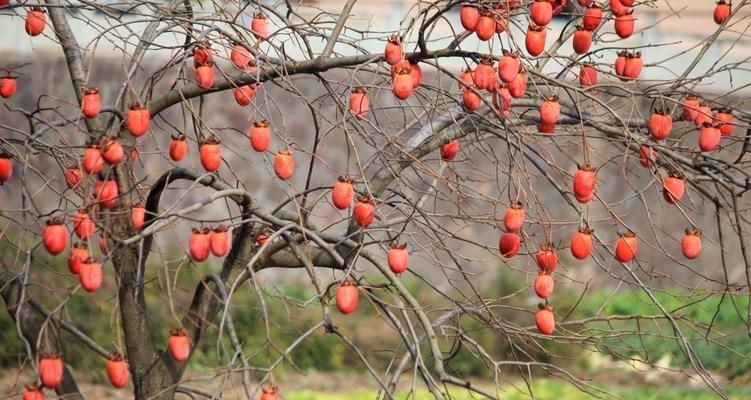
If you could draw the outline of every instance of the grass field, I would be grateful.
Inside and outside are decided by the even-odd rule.
[[[684,388],[667,385],[655,387],[639,387],[631,388],[613,387],[607,389],[613,396],[603,393],[599,395],[584,393],[570,385],[550,380],[541,380],[533,386],[534,395],[537,400],[580,400],[600,398],[621,398],[625,400],[703,400],[718,399],[717,395],[707,389]],[[369,400],[375,398],[375,393],[371,390],[360,389],[344,393],[330,393],[301,390],[283,394],[285,400]],[[751,388],[745,387],[732,386],[725,388],[730,398],[734,400],[751,400]],[[511,400],[531,399],[529,394],[510,389],[498,394],[502,399]],[[406,399],[427,400],[434,398],[428,391],[421,390],[411,396],[407,393],[399,393],[398,400]],[[475,399],[479,398],[455,389],[452,394],[455,400],[465,400]]]

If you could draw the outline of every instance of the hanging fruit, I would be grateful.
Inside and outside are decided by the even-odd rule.
[[[33,37],[38,35],[42,33],[45,27],[46,23],[46,14],[43,8],[37,7],[33,7],[28,11],[25,23],[25,30],[27,34]]]
[[[352,203],[354,196],[354,190],[351,180],[340,176],[337,181],[332,190],[332,201],[337,209],[344,210],[350,207]]]
[[[340,285],[336,292],[336,304],[339,311],[343,314],[351,314],[357,307],[359,294],[357,284],[353,281],[348,280]]]
[[[407,270],[408,268],[408,257],[407,244],[399,244],[395,242],[391,244],[390,249],[388,253],[387,260],[390,268],[394,273],[399,274]]]
[[[10,76],[4,76],[0,81],[0,95],[4,98],[8,98],[12,97],[16,90],[17,86],[17,81],[16,77]]]
[[[148,131],[150,122],[150,114],[149,109],[135,102],[130,108],[127,114],[127,127],[129,131],[133,136],[138,137],[142,136]]]
[[[291,178],[293,174],[295,166],[295,161],[293,156],[291,152],[287,149],[282,149],[276,156],[274,162],[274,166],[275,172],[278,177],[283,180],[287,180]]]
[[[172,135],[171,140],[169,153],[172,160],[177,162],[183,159],[187,153],[188,147],[185,136],[183,134],[179,134],[176,136]]]
[[[354,212],[354,216],[357,224],[361,227],[367,227],[374,221],[375,217],[375,207],[371,198],[366,195],[362,195],[358,200],[355,206]]]
[[[209,172],[214,172],[218,170],[221,164],[222,158],[222,152],[220,142],[212,135],[203,141],[200,148],[200,157],[201,163],[205,170]]]
[[[43,233],[43,243],[46,250],[53,255],[57,255],[63,252],[67,246],[68,236],[67,230],[61,220],[56,218],[54,218],[48,221]]]
[[[82,104],[82,112],[86,118],[96,118],[100,112],[101,108],[101,97],[99,92],[97,88],[90,87],[86,89],[84,93]]]
[[[187,361],[190,355],[191,347],[190,341],[186,331],[182,328],[178,328],[178,329],[170,331],[170,335],[168,347],[171,357],[176,361],[180,363]]]
[[[403,49],[401,39],[398,35],[394,34],[388,40],[385,46],[384,54],[384,58],[386,62],[390,65],[394,65],[398,63],[402,58],[403,54]]]
[[[366,90],[362,87],[357,87],[352,90],[349,100],[349,108],[352,113],[354,113],[357,118],[362,119],[366,119],[368,115],[369,105],[369,101]]]
[[[128,365],[120,353],[115,353],[110,356],[106,367],[108,376],[111,383],[115,388],[123,388],[127,383],[129,378]]]
[[[250,133],[250,141],[252,146],[254,150],[258,152],[262,152],[266,151],[270,143],[271,132],[270,130],[269,121],[265,120],[258,121],[254,121],[251,128]]]

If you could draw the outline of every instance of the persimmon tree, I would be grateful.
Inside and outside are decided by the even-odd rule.
[[[3,255],[0,291],[27,351],[26,367],[39,373],[24,395],[40,399],[45,386],[66,399],[83,398],[58,343],[61,331],[100,356],[115,387],[131,386],[138,399],[213,396],[182,382],[194,349],[212,328],[233,345],[227,365],[216,365],[218,375],[241,376],[245,396],[275,399],[273,370],[295,357],[295,346],[316,334],[337,335],[380,385],[377,397],[391,399],[402,385],[426,387],[436,398],[448,398],[452,386],[490,398],[501,398],[505,370],[515,370],[527,380],[540,373],[561,377],[594,394],[599,390],[559,364],[534,357],[549,341],[630,358],[630,349],[611,348],[608,339],[645,333],[622,328],[618,321],[663,324],[659,336],[678,343],[695,377],[724,398],[728,397],[694,350],[695,334],[713,344],[721,338],[712,321],[699,321],[662,305],[656,294],[672,287],[731,300],[749,294],[751,264],[748,243],[749,134],[744,82],[730,80],[745,69],[744,63],[719,59],[704,71],[697,68],[720,38],[731,37],[729,51],[746,38],[745,0],[730,5],[720,0],[713,15],[717,28],[688,50],[673,50],[678,44],[623,41],[652,29],[639,17],[658,9],[669,14],[660,23],[671,23],[682,13],[661,1],[611,0],[606,5],[586,0],[417,1],[391,33],[355,25],[357,1],[344,1],[338,14],[288,2],[136,2],[108,3],[49,0],[32,4],[4,1],[2,13],[24,21],[32,42],[46,36],[60,46],[69,74],[64,97],[29,92],[36,102],[21,105],[13,101],[30,87],[25,65],[5,65],[0,91],[5,100],[0,168],[4,245],[15,253]],[[263,310],[267,295],[258,281],[259,273],[303,269],[320,305],[320,321],[268,363],[243,351],[243,337],[265,333],[235,331],[230,308],[235,291],[250,287]],[[179,279],[179,270],[154,271],[155,236],[186,241],[184,264],[221,260],[221,268],[194,283],[191,300],[182,306],[180,324],[152,319],[146,299],[148,286]],[[643,293],[659,314],[594,315],[575,321],[554,307],[560,285],[586,296],[590,285],[576,275],[587,264],[605,287]],[[388,368],[378,371],[335,321],[372,306],[400,343]],[[108,290],[120,319],[111,344],[98,343],[79,329],[65,308],[71,298]],[[453,372],[445,343],[461,343],[497,376],[493,389]],[[507,270],[529,283],[529,290],[492,297],[481,291],[483,279],[495,270]],[[51,288],[36,287],[35,274],[60,258],[69,266]],[[122,70],[98,73],[97,49],[110,45],[121,53]],[[247,119],[244,127],[231,127],[205,111],[207,103],[218,103]],[[413,276],[444,302],[439,305],[422,303],[402,281]],[[477,327],[492,332],[513,351],[500,355],[475,339]],[[678,51],[691,59],[664,79],[650,79],[649,71],[663,70]],[[520,320],[505,319],[512,298],[538,296],[540,307],[513,308]],[[73,20],[99,32],[94,40],[84,44],[71,27]],[[221,221],[199,217],[203,207],[223,207]],[[726,81],[734,88],[722,94],[708,92],[708,83]],[[175,303],[173,286],[154,291],[166,305]],[[156,342],[152,332],[174,329],[168,343]],[[36,300],[42,290],[56,293],[56,302]],[[737,314],[749,328],[750,308]],[[263,313],[270,348],[269,314]],[[294,132],[302,123],[311,136]]]

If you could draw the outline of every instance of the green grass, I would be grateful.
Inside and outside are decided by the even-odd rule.
[[[675,385],[663,385],[652,387],[618,387],[606,388],[609,392],[625,400],[711,400],[719,397],[708,389],[701,389],[682,387]],[[585,393],[567,383],[555,380],[541,379],[536,381],[533,387],[535,398],[541,400],[579,400],[599,398],[617,398],[604,394],[596,395]],[[339,393],[329,393],[304,390],[283,393],[285,400],[369,400],[375,398],[375,391],[366,389],[358,389],[347,392]],[[738,400],[751,400],[751,388],[742,388],[738,386],[731,386],[725,388],[731,399]],[[511,387],[497,394],[504,400],[519,400],[532,398],[528,393],[523,393]],[[404,400],[411,399],[418,400],[428,400],[434,397],[426,390],[420,389],[413,395],[403,392],[398,393],[397,400]],[[478,398],[460,389],[453,389],[451,393],[453,400],[473,400]],[[519,383],[519,389],[525,388],[523,383]]]

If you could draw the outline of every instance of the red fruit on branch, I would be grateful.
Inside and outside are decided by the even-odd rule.
[[[610,9],[614,17],[622,16],[630,12],[629,8],[633,5],[633,0],[610,0]],[[626,7],[626,3],[632,4]]]
[[[709,122],[705,122],[703,126],[700,131],[698,140],[699,146],[702,152],[706,152],[715,150],[718,146],[722,135],[719,128],[713,125]]]
[[[26,387],[23,394],[23,400],[45,400],[45,396],[43,391],[41,388],[37,388],[32,386],[28,387]]]
[[[530,24],[526,33],[525,40],[525,46],[528,53],[532,56],[538,56],[544,51],[546,38],[546,30],[545,26]]]
[[[711,123],[713,119],[713,115],[710,106],[706,103],[701,103],[697,110],[696,116],[694,120],[695,125],[700,128],[704,126],[707,123]]]
[[[68,258],[68,266],[70,271],[74,274],[78,274],[80,270],[80,265],[90,257],[90,254],[87,247],[86,243],[74,243],[69,253]]]
[[[143,226],[145,221],[146,211],[146,207],[142,204],[138,203],[133,206],[131,213],[131,218],[133,225],[136,230],[140,230]]]
[[[543,245],[537,254],[536,259],[537,263],[540,270],[548,273],[552,273],[557,267],[557,262],[558,260],[556,250],[552,245]]]
[[[715,9],[713,15],[714,20],[717,24],[721,24],[725,22],[729,18],[731,11],[731,7],[730,3],[723,0],[721,0],[716,3]]]
[[[581,86],[588,87],[592,86],[597,85],[598,79],[597,74],[597,70],[591,65],[587,64],[583,64],[580,69],[579,76],[579,82]]]
[[[201,143],[200,150],[200,161],[205,170],[209,172],[214,172],[218,170],[221,164],[222,158],[222,152],[220,143],[214,136],[210,136]]]
[[[270,143],[271,133],[269,123],[267,120],[262,120],[260,121],[254,121],[250,133],[250,141],[252,146],[255,151],[260,152],[264,152],[268,147]]]
[[[630,79],[634,79],[638,78],[643,68],[643,62],[640,52],[627,55],[623,71],[623,76]]]
[[[672,204],[679,202],[683,197],[685,190],[685,184],[684,175],[678,171],[671,171],[668,176],[663,181],[663,194],[666,201]]]
[[[578,202],[585,204],[591,200],[596,182],[595,169],[586,163],[585,165],[577,170],[574,177],[573,191]]]
[[[82,104],[82,112],[86,118],[93,118],[97,117],[100,112],[101,108],[101,97],[99,92],[97,88],[87,88],[84,93]]]
[[[64,369],[64,365],[60,353],[56,353],[43,356],[39,362],[39,377],[43,386],[50,389],[54,389],[58,387],[62,380]]]
[[[193,228],[189,240],[189,252],[193,260],[200,262],[205,260],[208,258],[210,251],[210,238],[209,229],[204,227],[200,229]]]
[[[194,67],[197,67],[203,63],[212,62],[214,61],[214,53],[210,43],[207,41],[203,41],[201,42],[196,42],[193,49]]]
[[[518,75],[520,66],[520,62],[516,54],[513,53],[506,50],[504,50],[499,62],[498,70],[498,74],[501,80],[502,81],[508,84],[516,79]]]
[[[351,180],[340,176],[337,181],[332,190],[332,201],[337,209],[344,210],[350,207],[352,203],[354,196],[354,189]]]
[[[695,121],[698,115],[698,111],[700,104],[698,97],[690,94],[685,97],[683,104],[683,110],[682,115],[684,120],[689,121]]]
[[[470,87],[474,87],[475,85],[473,75],[473,71],[468,67],[460,76],[458,85],[460,90],[462,91],[466,90]]]
[[[6,182],[12,177],[13,171],[13,161],[10,153],[0,152],[0,186]]]
[[[90,174],[95,174],[101,171],[104,164],[104,160],[102,156],[101,152],[99,148],[96,144],[89,144],[84,151],[83,160],[83,166],[85,171]]]
[[[357,118],[362,119],[366,119],[368,115],[369,107],[369,101],[366,90],[362,87],[357,87],[352,90],[349,100],[349,108],[352,113],[354,113]]]
[[[602,19],[603,11],[601,7],[598,3],[594,2],[588,6],[583,14],[582,25],[583,28],[589,31],[593,31],[597,29]]]
[[[558,98],[555,96],[542,102],[540,109],[540,118],[544,124],[555,124],[559,120],[560,114],[560,106],[558,102]]]
[[[722,135],[725,136],[731,135],[733,131],[733,127],[734,119],[732,114],[732,110],[725,108],[720,108],[717,113],[714,117],[715,122],[718,126]]]
[[[269,32],[268,31],[268,24],[266,16],[262,12],[258,12],[260,13],[255,14],[253,19],[251,23],[251,29],[257,37],[264,39],[268,37]]]
[[[532,20],[536,25],[541,26],[547,26],[551,22],[553,14],[553,9],[552,5],[549,1],[545,0],[535,0],[532,4],[530,10],[530,16]]]
[[[26,17],[25,26],[25,30],[27,34],[33,37],[38,35],[42,33],[45,27],[46,23],[46,13],[42,8],[38,7],[32,7],[28,12]]]
[[[396,97],[401,100],[406,100],[411,94],[413,90],[414,85],[412,80],[411,69],[407,68],[402,68],[393,79],[393,92]]]
[[[526,71],[521,65],[515,79],[509,82],[508,85],[509,94],[514,98],[519,98],[523,97],[527,87],[527,76]]]
[[[634,30],[635,23],[635,19],[632,13],[628,13],[626,14],[617,16],[614,24],[615,30],[618,36],[625,39],[629,37],[633,34]]]
[[[494,87],[496,83],[495,78],[495,73],[493,67],[493,59],[489,57],[482,59],[480,63],[474,71],[473,78],[475,85],[478,89],[485,89],[489,90]]]
[[[207,89],[212,87],[215,79],[215,75],[213,67],[213,62],[208,61],[197,64],[199,65],[196,68],[195,75],[196,83],[202,88]]]
[[[168,344],[168,348],[171,356],[175,361],[181,363],[187,361],[190,355],[191,349],[190,340],[185,330],[179,327],[178,329],[170,331],[170,336]]]
[[[502,256],[506,258],[512,258],[517,254],[520,249],[521,245],[521,238],[517,233],[513,232],[504,232],[501,236],[499,242],[499,250]]]
[[[115,353],[110,356],[106,366],[107,374],[112,385],[116,388],[121,388],[126,386],[129,378],[128,367],[127,363],[119,353]]]
[[[482,103],[482,97],[473,90],[465,90],[463,94],[463,103],[464,107],[467,112],[474,112],[479,109]]]
[[[620,51],[614,63],[614,68],[617,75],[624,81],[625,72],[625,67],[627,59],[628,53],[627,51]]]
[[[355,282],[351,281],[346,281],[340,285],[336,292],[336,304],[339,311],[343,314],[349,314],[355,311],[358,304],[359,296],[358,288]]]
[[[43,243],[46,250],[53,255],[57,255],[63,252],[67,246],[68,236],[67,230],[61,220],[57,219],[52,219],[48,221],[43,233]]]
[[[571,252],[574,257],[580,260],[586,259],[591,253],[593,247],[592,236],[591,231],[586,228],[580,228],[572,237],[570,247]]]
[[[698,257],[701,253],[702,248],[701,237],[701,231],[694,229],[686,229],[684,237],[682,239],[681,245],[684,256],[689,259],[694,259]]]
[[[474,5],[470,4],[467,4],[462,6],[460,10],[460,21],[464,29],[470,31],[474,31],[477,27],[480,17],[480,13],[478,8]]]
[[[385,61],[390,65],[394,65],[398,63],[402,58],[403,54],[403,49],[401,39],[398,35],[395,34],[390,37],[385,45],[384,56]]]
[[[94,199],[99,202],[102,207],[107,208],[113,207],[119,194],[118,188],[115,180],[111,177],[107,179],[102,176],[100,176],[97,180],[94,187]]]
[[[94,292],[101,286],[103,275],[101,263],[95,260],[88,258],[88,259],[80,263],[78,275],[82,287],[88,292]]]
[[[651,167],[656,161],[659,155],[659,153],[654,149],[644,145],[642,145],[639,153],[640,159],[640,164],[645,167]]]
[[[237,103],[241,106],[246,106],[250,104],[254,96],[255,91],[251,85],[243,85],[245,86],[238,87],[233,89],[233,95]]]
[[[83,209],[78,211],[74,217],[73,224],[74,222],[74,231],[80,239],[85,241],[89,239],[93,234],[95,230],[95,225],[89,214],[86,210]]]
[[[293,174],[295,166],[295,161],[290,150],[284,149],[279,151],[275,158],[274,162],[274,166],[275,172],[278,177],[283,180],[288,180]]]
[[[247,69],[248,66],[252,60],[252,56],[248,48],[239,42],[235,42],[231,50],[230,55],[230,59],[233,65],[237,68],[243,70]]]
[[[71,166],[66,170],[65,174],[66,182],[70,188],[74,188],[78,186],[83,179],[83,175],[81,169],[76,166]]]
[[[354,216],[357,224],[361,227],[367,227],[374,221],[375,217],[375,206],[372,200],[369,196],[363,195],[358,200],[355,206],[354,212]]]
[[[477,25],[475,29],[476,36],[482,41],[487,41],[492,37],[495,32],[496,24],[491,13],[487,10],[482,10]]]
[[[638,243],[634,233],[630,231],[626,231],[628,232],[621,234],[617,240],[615,249],[615,253],[616,257],[619,261],[624,263],[632,261],[635,257],[637,253],[638,249]]]
[[[104,140],[101,152],[102,159],[109,165],[115,165],[121,162],[125,156],[123,148],[118,139],[114,137],[109,137]]]
[[[171,136],[171,140],[169,153],[172,160],[177,162],[183,159],[187,153],[188,147],[185,136],[183,134],[179,134],[176,136]]]
[[[409,66],[411,79],[412,77],[413,90],[418,88],[420,85],[422,81],[423,73],[422,75],[422,70],[418,63],[412,63],[410,62]]]
[[[554,280],[552,276],[548,273],[540,271],[536,277],[534,283],[534,289],[536,294],[539,298],[546,299],[551,296],[554,290]]]
[[[211,232],[209,236],[209,245],[211,252],[214,256],[221,257],[225,256],[229,252],[230,244],[230,237],[228,229],[225,225],[219,225],[218,227],[214,228]]]
[[[572,42],[574,51],[578,54],[584,54],[588,52],[591,46],[592,42],[592,33],[580,26],[577,26],[577,31],[574,33]]]
[[[543,334],[548,335],[552,334],[555,328],[555,323],[553,311],[552,307],[540,304],[538,310],[535,315],[535,320],[538,331]]]
[[[445,161],[453,161],[459,150],[460,145],[457,139],[454,139],[447,143],[441,146],[440,151],[441,159]]]
[[[504,116],[508,116],[510,110],[512,99],[510,92],[507,86],[502,84],[498,86],[492,96],[493,100],[493,104],[497,111]]]
[[[9,76],[4,76],[0,81],[0,95],[4,98],[8,98],[12,97],[16,90],[17,86],[17,81],[15,77]]]
[[[648,125],[648,129],[651,136],[656,140],[662,140],[668,137],[672,130],[672,116],[668,113],[664,111],[660,110],[655,110],[651,116]]]
[[[408,253],[406,244],[402,244],[392,243],[389,251],[387,256],[387,260],[390,268],[394,273],[399,274],[407,270],[408,268]]]
[[[259,400],[280,400],[277,387],[272,385],[272,386],[262,388],[262,393]]]
[[[507,231],[518,232],[522,227],[524,223],[525,219],[525,210],[523,205],[519,202],[511,204],[506,210],[504,217],[504,224]]]
[[[151,117],[148,108],[144,107],[137,103],[134,103],[130,108],[127,114],[127,127],[129,131],[133,136],[138,137],[142,136],[148,131]]]

